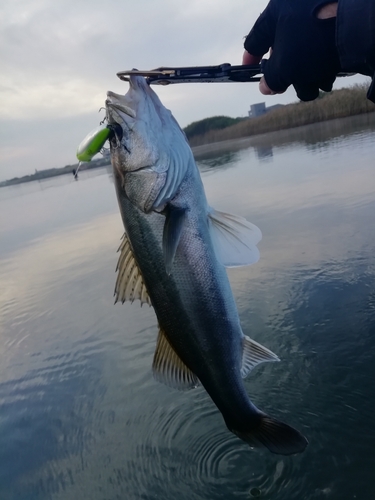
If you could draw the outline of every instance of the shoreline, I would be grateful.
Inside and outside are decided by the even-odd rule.
[[[20,177],[16,177],[11,179],[0,182],[0,187],[6,187],[13,186],[29,182],[38,181],[63,175],[74,175],[74,171],[78,168],[79,163],[68,165],[63,167],[43,170],[37,171],[33,174],[28,175]],[[87,170],[99,168],[104,167],[110,164],[110,158],[100,158],[89,162],[84,162],[80,167],[80,172]]]
[[[242,120],[238,123],[222,129],[218,128],[212,128],[203,134],[188,136],[190,145],[194,147],[225,141],[229,139],[240,139],[268,133],[291,129],[333,120],[346,118],[364,114],[373,114],[375,110],[374,104],[366,98],[366,85],[356,85],[352,87],[336,90],[325,94],[313,101],[291,103],[254,118]]]
[[[307,140],[311,135],[311,131],[319,125],[322,130],[325,129],[325,133],[333,136],[340,135],[340,128],[344,128],[349,121],[359,126],[366,122],[370,125],[375,125],[375,112],[371,112],[319,121],[305,125],[298,126],[265,132],[258,134],[245,137],[231,138],[221,140],[201,145],[191,146],[194,158],[198,160],[208,155],[225,151],[236,151],[250,147],[269,146],[278,146],[298,140],[301,140],[301,136],[305,135]],[[0,182],[0,187],[6,187],[49,178],[62,175],[72,175],[73,169],[78,168],[78,163],[58,168],[37,171],[36,173]],[[104,167],[110,164],[110,158],[99,158],[99,159],[83,163],[79,170],[82,171]]]
[[[278,146],[298,140],[300,140],[301,136],[311,137],[311,132],[318,124],[322,130],[324,130],[334,136],[340,135],[340,129],[344,129],[348,122],[352,122],[354,126],[361,126],[365,122],[375,127],[375,113],[371,113],[361,114],[321,121],[309,124],[272,131],[262,133],[246,137],[236,138],[231,138],[211,143],[194,146],[191,148],[196,159],[203,157],[212,153],[227,151],[229,150],[234,151],[250,147],[269,146]]]

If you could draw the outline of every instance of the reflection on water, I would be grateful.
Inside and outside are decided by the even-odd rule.
[[[225,168],[229,168],[233,166],[237,162],[239,157],[239,153],[230,151],[226,152],[214,156],[211,154],[204,155],[200,157],[198,162],[201,172],[206,172],[212,169]]]
[[[227,431],[219,413],[202,388],[182,394],[152,380],[151,367],[158,326],[152,309],[135,304],[113,305],[116,253],[122,231],[112,182],[105,169],[81,173],[78,183],[71,176],[0,190],[0,273],[1,277],[0,300],[0,500],[89,499],[250,499],[255,497],[275,500],[375,498],[374,460],[375,432],[373,427],[375,364],[375,317],[373,216],[375,212],[374,119],[364,118],[312,127],[307,137],[305,129],[275,139],[273,134],[254,145],[216,154],[199,161],[211,206],[243,215],[262,228],[261,261],[247,268],[233,269],[229,272],[244,332],[276,352],[283,362],[257,368],[245,384],[256,405],[300,429],[311,441],[304,455],[280,458],[264,450],[253,450]],[[273,156],[258,154],[268,150]]]
[[[257,157],[259,161],[267,161],[273,158],[273,150],[272,146],[255,146],[254,148],[256,152]]]

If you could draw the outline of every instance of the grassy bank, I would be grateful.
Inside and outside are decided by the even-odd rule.
[[[368,100],[366,96],[368,85],[364,84],[334,91],[314,101],[308,102],[300,102],[291,104],[284,106],[258,118],[252,118],[244,120],[234,125],[221,130],[212,130],[204,134],[192,137],[189,141],[191,146],[195,146],[228,140],[249,137],[255,135],[278,130],[292,128],[333,119],[341,118],[375,111],[375,104]]]

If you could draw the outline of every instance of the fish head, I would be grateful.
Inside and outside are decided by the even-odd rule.
[[[124,189],[129,199],[139,208],[146,213],[152,210],[162,210],[166,203],[174,197],[180,185],[191,166],[191,162],[195,165],[190,147],[185,135],[169,110],[164,107],[156,93],[151,89],[144,77],[132,74],[129,79],[129,91],[123,96],[110,91],[107,92],[106,111],[108,124],[113,133],[110,141],[111,159],[115,172],[121,180]]]

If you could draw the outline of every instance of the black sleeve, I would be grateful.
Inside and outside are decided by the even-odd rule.
[[[336,34],[336,43],[339,55],[341,67],[346,71],[359,73],[371,76],[372,81],[367,94],[368,99],[375,103],[375,0],[339,0],[338,7]]]
[[[339,54],[341,66],[346,71],[358,72],[363,74],[367,74],[372,76],[375,70],[375,0],[339,0],[338,5],[337,25],[336,42]]]

